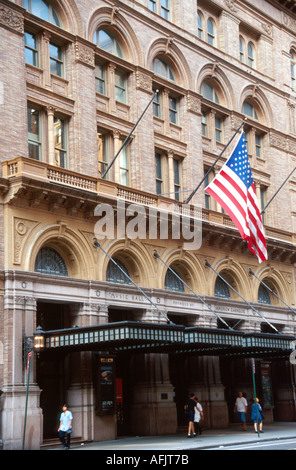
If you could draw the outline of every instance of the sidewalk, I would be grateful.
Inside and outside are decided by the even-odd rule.
[[[116,439],[118,440],[80,444],[71,446],[71,450],[85,450],[124,451],[139,451],[143,450],[170,451],[195,450],[210,449],[215,447],[226,446],[233,444],[240,444],[275,439],[273,440],[284,439],[296,439],[296,422],[286,422],[284,423],[276,423],[266,424],[263,429],[264,433],[259,435],[253,431],[253,424],[249,424],[246,431],[242,431],[240,427],[230,427],[223,429],[214,429],[204,430],[202,435],[192,438],[188,438],[186,434],[178,434],[162,436],[126,437]]]

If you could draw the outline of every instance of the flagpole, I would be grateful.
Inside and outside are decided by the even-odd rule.
[[[295,171],[296,167],[294,167],[294,169],[292,171],[284,181],[273,196],[262,210],[261,212],[261,216],[265,211],[266,209],[269,205],[279,192],[284,185],[286,183],[293,173]]]
[[[159,91],[160,90],[156,90],[153,96],[149,102],[139,118],[128,135],[125,139],[121,147],[120,148],[117,152],[110,164],[109,164],[107,168],[102,175],[102,178],[106,178],[105,177],[107,173],[114,163],[119,154],[122,150],[130,138],[131,135],[139,123],[146,112],[150,105],[154,100]]]
[[[189,203],[192,198],[198,190],[206,178],[217,162],[233,140],[242,127],[245,123],[244,120],[239,127],[221,152],[217,157],[216,159],[196,188],[191,194],[185,202],[186,204]]]
[[[279,335],[280,333],[264,316],[258,311],[245,299],[223,278],[210,264],[207,260],[205,263],[206,266],[211,268],[229,287],[246,303],[249,307],[263,319],[267,322],[269,326],[275,330]]]
[[[231,330],[233,330],[233,328],[228,325],[214,310],[212,310],[210,306],[197,294],[184,282],[172,268],[166,263],[162,259],[156,251],[154,253],[154,257],[155,257],[161,261],[188,289],[208,308],[215,316]]]
[[[256,277],[259,282],[263,285],[273,294],[281,301],[296,315],[295,309],[294,311],[283,299],[282,299],[267,285],[261,280],[255,274],[251,269],[249,269],[249,273],[255,277]]]

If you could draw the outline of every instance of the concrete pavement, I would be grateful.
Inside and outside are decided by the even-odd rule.
[[[252,424],[247,425],[247,431],[242,431],[240,427],[236,426],[231,426],[224,429],[204,429],[202,435],[193,438],[188,438],[186,434],[176,434],[160,436],[121,437],[115,440],[100,442],[95,442],[80,444],[71,444],[71,450],[91,450],[114,451],[164,451],[167,453],[174,451],[205,450],[235,444],[262,442],[265,440],[292,439],[296,440],[296,422],[280,423],[279,422],[264,425],[263,432],[260,436],[255,432]]]

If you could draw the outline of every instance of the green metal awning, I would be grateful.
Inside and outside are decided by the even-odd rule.
[[[125,321],[116,323],[110,323],[85,327],[76,327],[67,329],[39,332],[44,338],[44,344],[43,351],[99,351],[112,353],[129,352],[154,353],[152,352],[191,353],[205,355],[216,355],[240,357],[254,357],[287,358],[294,349],[293,342],[296,338],[288,335],[261,333],[252,333],[235,330],[218,329],[195,327],[187,327],[171,324],[157,324]]]

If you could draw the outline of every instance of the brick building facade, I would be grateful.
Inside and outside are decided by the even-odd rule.
[[[132,216],[126,217],[123,235],[116,222],[110,235],[101,244],[164,313],[164,317],[128,282],[94,243],[102,203],[111,208],[118,223],[120,206],[142,205],[147,216],[149,208],[180,214],[189,196],[243,121],[253,176],[262,210],[294,168],[296,159],[295,91],[296,67],[295,12],[289,2],[270,0],[251,2],[220,0],[140,0],[136,1],[70,0],[0,0],[0,45],[1,56],[0,95],[1,139],[1,243],[0,252],[1,282],[0,341],[0,435],[5,449],[21,448],[26,392],[26,372],[22,338],[32,336],[38,325],[45,331],[129,321],[162,324],[165,316],[176,325],[217,329],[224,328],[221,319],[238,331],[271,334],[269,324],[257,314],[204,263],[208,262],[282,334],[295,336],[295,222],[296,174],[292,175],[263,214],[269,259],[261,265],[249,251],[229,218],[202,187],[193,198],[190,209],[198,208],[202,233],[199,247],[186,250],[183,237],[128,237],[127,228]],[[242,389],[251,403],[252,387],[249,358],[208,354],[176,354],[165,352],[115,355],[118,392],[124,390],[114,413],[104,415],[96,410],[102,389],[97,389],[93,365],[100,349],[51,353],[34,356],[30,387],[26,447],[35,449],[55,436],[60,408],[66,400],[75,417],[73,436],[85,441],[115,438],[118,433],[157,434],[172,432],[185,425],[181,406],[190,391],[197,393],[205,406],[207,427],[225,426],[236,421],[231,411],[237,391]],[[295,420],[294,370],[287,357],[269,358],[263,354],[256,359],[258,390],[264,397],[268,420]],[[186,282],[187,287],[169,275],[167,268],[152,255],[156,252]],[[112,160],[147,106],[147,110],[127,143],[110,168]],[[229,156],[228,149],[207,177],[209,182]],[[201,295],[218,315],[218,319],[192,292]],[[250,273],[250,269],[279,296],[274,296]]]

